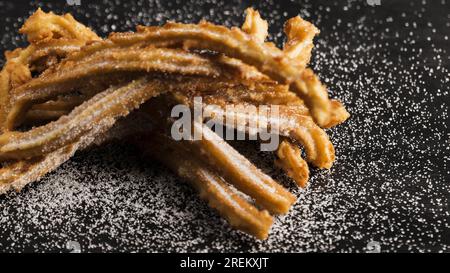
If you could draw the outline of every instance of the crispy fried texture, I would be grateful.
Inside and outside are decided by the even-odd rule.
[[[262,43],[263,43],[268,35],[268,25],[267,21],[263,20],[260,15],[258,11],[256,11],[252,8],[248,8],[246,11],[246,17],[244,22],[241,28],[242,30],[253,37],[257,42]]]
[[[110,35],[110,39],[115,43],[124,45],[139,42],[144,42],[148,43],[157,42],[174,43],[172,44],[182,43],[184,48],[208,49],[222,53],[230,57],[238,59],[247,64],[254,66],[264,74],[279,82],[289,84],[291,90],[300,96],[304,101],[310,110],[316,122],[320,125],[326,124],[329,122],[331,107],[326,88],[321,84],[308,84],[303,82],[311,78],[312,70],[307,70],[303,71],[298,69],[296,62],[282,51],[265,43],[261,43],[247,36],[250,36],[237,28],[228,29],[226,27],[214,25],[206,22],[202,22],[197,25],[174,23],[168,23],[161,28],[147,27],[139,27],[137,34],[129,34],[123,33]],[[317,75],[313,79],[318,80]]]
[[[71,52],[77,51],[88,42],[101,39],[97,35],[88,28],[79,23],[69,14],[63,16],[59,16],[52,13],[46,13],[39,9],[27,20],[19,32],[26,35],[31,45],[23,49],[18,48],[11,52],[5,52],[6,62],[0,74],[0,133],[6,129],[3,124],[10,109],[10,93],[11,89],[15,88],[31,80],[31,76],[33,71],[41,72]]]
[[[284,170],[288,176],[292,178],[296,182],[299,187],[305,188],[307,184],[309,177],[309,169],[306,161],[302,158],[300,149],[295,145],[287,140],[283,140],[281,144],[280,144],[276,153],[278,158],[275,161],[275,165]]]
[[[26,185],[33,182],[38,181],[46,174],[54,170],[73,156],[75,152],[88,146],[95,141],[95,138],[103,133],[112,126],[111,120],[105,119],[96,124],[95,128],[82,136],[76,141],[47,154],[27,160],[10,163],[10,164],[0,169],[0,195],[12,189],[19,191]]]
[[[255,166],[201,121],[193,120],[191,133],[189,134],[190,138],[182,140],[185,146],[206,158],[207,162],[225,179],[239,190],[255,199],[255,202],[262,207],[275,214],[285,214],[296,200],[294,196],[271,178]],[[143,109],[153,116],[161,123],[157,126],[166,134],[172,134],[172,127],[173,121],[170,117],[172,107],[171,96],[167,95],[161,97]],[[198,139],[192,140],[195,135]]]
[[[206,115],[210,116],[217,122],[223,122],[226,127],[229,120],[239,121],[245,130],[250,130],[254,131],[259,127],[253,128],[252,125],[264,124],[258,128],[265,128],[276,127],[280,136],[288,137],[304,146],[307,154],[307,161],[319,168],[323,168],[330,169],[335,159],[335,152],[334,147],[325,131],[316,125],[310,116],[301,112],[296,106],[278,106],[278,117],[274,118],[260,113],[250,113],[247,111],[241,111],[241,109],[246,109],[246,107],[236,107],[240,105],[235,105],[230,109],[228,106],[223,108],[215,106],[206,108]]]
[[[254,82],[250,81],[235,83],[225,82],[220,86],[216,85],[214,89],[202,89],[201,91],[189,92],[174,92],[173,94],[179,102],[186,104],[190,104],[195,96],[201,96],[204,103],[224,106],[227,104],[233,104],[246,103],[254,105],[273,105],[296,106],[298,111],[305,115],[310,115],[309,111],[302,100],[293,93],[289,91],[285,85],[280,85],[272,82],[260,81]],[[332,110],[329,122],[323,128],[330,128],[339,125],[348,119],[350,115],[341,102],[337,100],[331,100],[331,104]]]
[[[138,27],[136,33],[114,33],[104,40],[68,14],[61,16],[39,10],[26,21],[20,32],[27,35],[30,46],[5,53],[7,62],[0,73],[0,160],[0,194],[10,189],[19,190],[28,183],[38,180],[67,160],[78,150],[114,139],[131,138],[133,143],[165,164],[196,187],[202,197],[234,227],[261,239],[266,239],[274,219],[268,214],[285,214],[297,198],[259,169],[216,134],[202,121],[192,120],[194,133],[203,137],[199,141],[185,140],[177,142],[169,138],[167,129],[174,122],[169,113],[174,102],[191,106],[194,96],[202,96],[210,117],[236,120],[239,129],[253,135],[259,127],[251,127],[257,124],[278,128],[283,140],[276,152],[275,164],[282,169],[301,187],[306,187],[309,175],[308,162],[320,168],[330,168],[335,159],[334,148],[323,128],[333,127],[347,119],[349,114],[341,102],[329,99],[326,88],[311,69],[307,68],[313,46],[313,37],[320,32],[314,25],[298,17],[288,20],[284,28],[287,40],[282,50],[266,40],[268,33],[268,25],[258,12],[249,8],[242,28],[228,28],[202,21],[198,24],[183,24],[170,22],[160,27]],[[273,117],[243,111],[241,106],[268,105],[278,105],[279,116]],[[33,128],[23,131],[12,131],[23,121]],[[300,144],[306,150],[306,162],[301,156]],[[257,209],[251,202],[264,209]],[[160,98],[149,100],[161,94]]]
[[[69,14],[61,15],[63,16],[55,15],[53,12],[45,13],[39,7],[38,10],[26,20],[19,32],[27,35],[28,41],[32,44],[36,44],[62,38],[69,39],[74,39],[80,41],[88,41],[99,40],[99,37],[90,29],[77,21]]]
[[[323,125],[329,122],[331,107],[326,88],[322,84],[312,85],[303,83],[304,80],[309,78],[312,71],[304,72],[298,65],[297,54],[292,54],[295,58],[290,56],[270,43],[263,43],[258,39],[238,28],[231,29],[206,22],[201,22],[197,24],[183,24],[170,22],[161,27],[138,27],[137,33],[114,33],[110,35],[108,40],[92,44],[69,56],[68,61],[78,61],[99,51],[109,48],[152,45],[162,47],[179,45],[185,49],[204,49],[218,52],[239,60],[248,65],[255,67],[263,73],[275,80],[289,85],[290,89],[302,98],[318,124]]]
[[[202,140],[191,142],[195,145],[203,152],[213,165],[217,166],[220,170],[222,175],[240,190],[245,193],[255,198],[256,202],[271,212],[277,214],[285,214],[296,200],[295,196],[290,193],[251,163],[245,157],[241,155],[226,142],[204,124],[194,123],[194,130],[200,130],[202,135]]]
[[[128,49],[111,49],[106,51],[101,54],[96,54],[78,63],[64,62],[57,66],[47,70],[37,78],[31,80],[12,91],[12,95],[10,99],[11,109],[5,122],[5,128],[12,130],[28,109],[34,103],[51,99],[59,95],[70,92],[81,87],[85,82],[85,80],[119,72],[151,72],[168,73],[186,75],[199,75],[216,77],[221,74],[221,67],[206,57],[176,49],[160,49],[149,47],[148,48],[132,50]]]
[[[250,81],[242,82],[237,82],[234,80],[202,78],[195,78],[184,77],[183,81],[173,81],[173,84],[180,86],[177,88],[173,88],[173,95],[178,102],[188,105],[192,104],[193,98],[197,96],[201,96],[204,103],[210,105],[217,105],[224,107],[228,104],[232,104],[247,103],[253,105],[274,105],[295,106],[297,107],[290,107],[300,114],[309,115],[309,111],[304,104],[305,103],[293,93],[289,91],[285,85],[281,85],[271,82],[260,81],[254,82]],[[28,118],[36,121],[40,120],[38,116],[42,115],[42,120],[46,120],[51,117],[58,118],[57,113],[64,113],[63,110],[68,112],[81,103],[80,97],[61,98],[56,101],[51,101],[41,104],[35,104],[27,114]],[[341,102],[332,99],[332,115],[330,121],[325,128],[330,128],[336,126],[348,119],[349,114]]]
[[[291,58],[297,61],[298,69],[304,69],[309,62],[311,57],[311,52],[313,48],[313,39],[315,35],[319,34],[319,30],[312,24],[298,16],[290,19],[285,23],[284,31],[287,37],[287,40],[284,46],[283,51]]]
[[[230,187],[228,183],[205,161],[203,156],[197,150],[192,150],[189,144],[185,141],[177,142],[169,137],[161,134],[157,135],[152,134],[143,136],[138,138],[134,138],[133,143],[138,145],[145,153],[162,162],[181,177],[187,180],[198,190],[200,197],[208,202],[209,206],[215,209],[234,227],[252,235],[259,239],[266,239],[271,226],[273,222],[273,219],[266,210],[261,211],[251,204]]]
[[[122,139],[148,133],[154,131],[154,125],[148,113],[141,111],[131,114],[124,119],[119,120],[117,123],[115,119],[108,118],[100,120],[91,130],[84,134],[79,138],[69,144],[49,153],[39,156],[24,160],[8,162],[0,169],[0,195],[12,189],[19,191],[26,185],[33,182],[39,181],[43,176],[52,171],[71,158],[77,150],[82,150],[94,145],[100,145],[108,141]],[[137,127],[136,123],[140,124]]]

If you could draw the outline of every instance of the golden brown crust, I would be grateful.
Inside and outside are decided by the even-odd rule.
[[[201,96],[204,103],[210,105],[217,105],[224,107],[228,104],[233,104],[246,103],[254,105],[271,105],[294,106],[290,109],[296,109],[296,113],[304,115],[309,115],[309,111],[304,104],[304,102],[293,93],[289,91],[285,85],[279,85],[275,83],[263,81],[259,82],[245,81],[239,82],[235,80],[202,78],[194,78],[184,77],[184,81],[178,81],[172,78],[172,85],[177,86],[172,93],[178,102],[188,105],[191,104],[195,96]],[[79,97],[70,98],[61,98],[56,101],[51,101],[41,104],[34,105],[26,115],[36,118],[33,120],[39,120],[40,113],[45,120],[47,116],[53,117],[53,112],[63,110],[68,111],[72,110],[74,106],[78,105],[84,100]],[[345,121],[349,116],[349,114],[341,102],[335,100],[331,100],[332,108],[332,115],[330,121],[325,128],[331,128]],[[43,111],[48,110],[48,114]],[[60,117],[55,115],[55,118]],[[33,110],[40,110],[38,112]]]
[[[244,22],[241,28],[242,30],[253,37],[254,37],[254,39],[260,43],[263,43],[268,35],[268,25],[267,21],[263,20],[260,15],[258,11],[257,11],[252,8],[248,8],[247,10],[246,8],[246,17]]]
[[[152,72],[167,73],[187,75],[200,75],[216,77],[221,74],[221,67],[205,57],[175,49],[167,49],[148,48],[139,50],[119,49],[113,49],[91,56],[79,63],[64,62],[59,65],[48,70],[39,77],[32,80],[11,91],[12,95],[10,99],[11,109],[6,119],[4,127],[11,130],[25,113],[25,112],[33,103],[47,100],[82,87],[85,81],[84,79],[89,79],[119,72]]]
[[[319,34],[319,30],[312,24],[298,16],[296,16],[288,20],[285,24],[284,30],[287,37],[287,40],[284,46],[283,51],[291,58],[297,61],[298,69],[304,69],[309,62],[311,57],[311,53],[313,46],[313,39],[315,35]]]
[[[322,85],[313,86],[301,83],[309,75],[304,75],[298,65],[298,60],[292,58],[283,51],[268,43],[262,43],[237,27],[231,29],[206,22],[201,22],[197,24],[183,24],[170,22],[161,27],[138,27],[138,33],[114,33],[110,35],[108,40],[87,46],[82,50],[71,55],[67,60],[74,61],[81,60],[87,56],[104,49],[142,45],[165,46],[163,47],[179,45],[185,49],[206,49],[225,54],[229,57],[238,59],[247,65],[254,66],[264,74],[279,82],[289,84],[291,90],[299,95],[310,109],[316,121],[320,125],[328,123],[331,108],[326,88]]]
[[[278,158],[275,161],[275,165],[284,170],[288,176],[292,178],[296,182],[299,187],[305,188],[307,184],[309,177],[309,169],[306,161],[302,158],[300,149],[296,145],[292,143],[287,140],[283,140],[281,144],[280,144],[276,153]]]
[[[120,117],[128,115],[129,112],[137,108],[143,103],[152,97],[157,95],[164,90],[167,85],[157,80],[151,81],[143,78],[122,86],[113,87],[93,97],[75,109],[68,115],[46,125],[34,128],[26,132],[8,132],[0,135],[0,159],[23,159],[30,158],[51,152],[60,148],[74,141],[81,136],[92,129],[100,120],[111,119],[116,120]]]
[[[258,128],[251,128],[250,124],[259,124],[264,123],[263,128],[269,128],[275,126],[278,130],[278,135],[288,137],[299,143],[305,148],[308,162],[319,168],[323,168],[330,169],[335,159],[335,152],[334,147],[325,131],[316,125],[308,114],[304,112],[301,106],[278,106],[278,117],[273,118],[265,116],[262,116],[258,113],[251,113],[239,110],[247,108],[243,107],[234,107],[230,110],[226,107],[213,107],[205,108],[208,110],[207,115],[211,116],[216,120],[220,121],[231,120],[240,120],[247,123],[242,126],[247,130],[255,130]]]
[[[290,193],[271,178],[253,165],[253,164],[235,150],[227,143],[206,126],[194,122],[194,130],[201,130],[202,136],[202,140],[192,142],[197,146],[210,161],[214,165],[219,169],[224,177],[238,189],[254,198],[256,202],[271,212],[277,214],[285,214],[296,200],[295,196]]]
[[[19,32],[26,35],[28,40],[32,44],[36,44],[56,39],[60,39],[61,37],[74,39],[80,41],[87,41],[98,40],[100,39],[93,31],[77,21],[69,14],[61,15],[56,15],[52,12],[46,13],[39,9],[27,19]]]
[[[94,142],[97,136],[103,133],[112,126],[111,120],[105,119],[96,124],[95,128],[82,136],[76,141],[44,155],[27,160],[10,163],[0,169],[0,194],[3,194],[12,189],[19,191],[26,185],[33,182],[38,181],[46,174],[54,170],[73,156],[76,151],[84,148]]]
[[[11,89],[15,88],[31,80],[31,72],[36,70],[40,72],[56,62],[55,59],[64,57],[73,51],[77,51],[84,45],[90,41],[95,40],[101,40],[98,36],[88,28],[79,23],[70,15],[59,16],[52,13],[46,13],[39,9],[27,19],[20,32],[26,35],[30,43],[28,47],[23,49],[19,48],[11,52],[5,53],[7,61],[0,73],[0,133],[5,130],[4,124],[7,114],[10,110],[10,93]]]
[[[26,184],[37,180],[70,158],[77,150],[112,139],[127,137],[144,132],[149,138],[136,142],[193,184],[204,199],[235,227],[260,239],[266,239],[273,221],[268,211],[273,214],[285,214],[297,198],[260,170],[201,122],[194,120],[193,130],[202,136],[201,140],[175,142],[165,133],[154,128],[172,125],[170,110],[174,100],[192,106],[193,96],[201,95],[206,106],[219,105],[214,114],[226,117],[245,117],[243,124],[252,119],[269,127],[276,126],[284,140],[278,148],[275,164],[281,168],[302,187],[306,186],[309,174],[308,166],[301,156],[300,144],[305,148],[307,161],[320,168],[330,168],[334,160],[334,148],[325,132],[318,125],[325,128],[335,126],[350,116],[340,101],[330,100],[325,87],[311,69],[305,68],[310,60],[313,38],[319,32],[314,26],[298,17],[290,19],[285,26],[287,41],[282,51],[271,42],[265,42],[268,25],[254,9],[247,9],[247,16],[242,28],[228,28],[203,21],[198,24],[168,23],[161,27],[138,27],[136,33],[114,33],[104,40],[68,15],[60,16],[39,10],[29,18],[20,31],[28,36],[30,46],[5,53],[7,62],[0,74],[0,158],[0,194],[12,188],[19,190]],[[231,111],[223,110],[232,105],[279,105],[279,116],[275,118],[241,112],[238,107]],[[116,123],[118,118],[126,116],[151,98],[162,93],[169,93],[153,103],[148,103],[133,115],[146,117],[142,124],[133,116]],[[24,132],[12,131],[23,119],[34,128]],[[258,209],[245,198],[252,198],[255,203],[269,211]]]
[[[252,235],[259,239],[266,239],[271,226],[273,222],[273,219],[266,210],[261,211],[237,194],[219,174],[211,169],[210,165],[200,158],[204,157],[196,151],[191,149],[186,141],[176,142],[164,135],[156,135],[152,134],[133,139],[133,143],[137,144],[145,153],[150,154],[154,158],[161,161],[175,172],[181,177],[189,181],[198,190],[200,197],[208,202],[209,206],[215,209],[234,227]]]

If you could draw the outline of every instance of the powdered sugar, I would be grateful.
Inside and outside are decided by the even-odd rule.
[[[449,95],[449,48],[445,38],[450,32],[447,1],[390,3],[382,0],[380,7],[371,7],[359,1],[323,1],[306,1],[301,5],[286,3],[284,7],[277,1],[267,1],[256,7],[269,22],[272,38],[280,44],[282,23],[288,18],[299,14],[317,25],[322,32],[315,41],[312,66],[330,88],[331,96],[343,100],[352,116],[346,123],[329,131],[337,152],[337,161],[330,171],[311,170],[310,188],[304,191],[298,189],[280,172],[273,168],[273,156],[269,153],[257,152],[258,144],[232,143],[268,174],[279,180],[297,194],[299,199],[288,215],[278,218],[267,241],[257,241],[232,229],[200,200],[191,188],[158,164],[139,158],[139,151],[122,144],[113,144],[81,153],[38,183],[29,186],[20,193],[11,193],[0,198],[0,250],[5,251],[66,251],[67,241],[79,242],[82,251],[351,251],[365,251],[369,243],[378,242],[382,251],[448,251],[450,247],[449,216],[450,164],[448,119]],[[136,24],[160,24],[170,19],[185,22],[195,22],[202,18],[229,25],[241,25],[246,4],[240,2],[194,1],[189,2],[141,1],[105,1],[101,4],[81,0],[81,6],[70,7],[59,1],[43,9],[69,12],[102,35],[112,31],[132,30]],[[1,39],[2,49],[11,49],[23,41],[15,34],[27,15],[21,9],[19,20],[11,7],[3,7],[0,12],[4,34]]]

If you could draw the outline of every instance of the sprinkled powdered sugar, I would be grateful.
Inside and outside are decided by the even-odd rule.
[[[449,215],[450,179],[450,134],[448,128],[449,86],[449,52],[450,18],[448,1],[382,1],[380,6],[371,7],[361,1],[325,1],[305,1],[302,5],[269,1],[255,6],[269,22],[272,38],[280,45],[283,38],[280,31],[284,20],[298,14],[311,21],[321,29],[313,55],[312,66],[330,88],[331,95],[342,100],[352,115],[348,122],[329,131],[337,152],[337,161],[330,171],[312,170],[309,189],[300,191],[278,171],[273,168],[273,154],[257,152],[258,144],[237,142],[233,144],[267,173],[290,188],[300,198],[288,215],[278,218],[267,241],[257,241],[232,229],[198,197],[193,189],[160,165],[141,158],[138,151],[123,144],[112,144],[82,152],[40,182],[27,187],[20,193],[10,193],[0,198],[0,251],[68,251],[67,246],[78,242],[82,251],[364,251],[376,245],[383,251],[450,251]],[[195,22],[202,18],[227,25],[240,25],[243,20],[243,10],[250,4],[236,1],[192,1],[188,2],[139,1],[132,3],[107,0],[96,3],[81,0],[81,6],[69,7],[62,0],[45,5],[43,9],[69,12],[102,35],[112,31],[132,30],[136,24],[161,24],[170,19],[185,22]],[[2,51],[24,43],[17,30],[27,16],[22,8],[15,8],[11,2],[2,3],[0,21],[4,31],[1,41]],[[29,7],[30,12],[38,6],[35,2]]]

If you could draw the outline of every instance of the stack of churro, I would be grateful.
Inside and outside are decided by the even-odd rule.
[[[166,23],[162,26],[138,26],[136,32],[114,33],[104,40],[69,15],[60,16],[38,10],[26,21],[20,31],[28,37],[29,46],[5,53],[6,62],[0,75],[0,158],[2,165],[0,172],[0,194],[12,189],[20,190],[28,183],[36,181],[69,159],[77,151],[112,138],[130,141],[156,160],[160,161],[197,188],[201,196],[234,227],[260,239],[267,238],[274,215],[287,213],[296,200],[295,196],[255,166],[206,125],[206,120],[192,120],[192,130],[200,134],[202,139],[176,141],[171,137],[169,127],[174,124],[170,114],[171,107],[178,104],[194,107],[194,97],[202,97],[202,102],[214,117],[230,119],[238,117],[244,134],[252,134],[250,123],[276,127],[282,140],[276,151],[275,165],[279,167],[301,187],[306,187],[309,176],[308,162],[317,168],[330,168],[335,158],[333,146],[323,128],[330,128],[346,120],[350,116],[339,101],[329,99],[327,89],[308,66],[315,36],[319,31],[315,26],[297,16],[287,21],[284,29],[287,39],[282,50],[266,40],[269,26],[254,9],[248,8],[244,26],[228,28],[203,21],[197,24]],[[237,107],[230,110],[229,105],[253,106],[277,105],[279,110],[278,118],[270,119],[263,115],[251,115]],[[302,158],[301,147],[305,149],[306,159]]]

